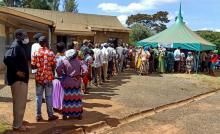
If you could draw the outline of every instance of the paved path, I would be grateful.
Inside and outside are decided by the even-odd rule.
[[[149,109],[158,106],[188,98],[198,94],[206,92],[220,87],[219,84],[210,77],[202,77],[198,76],[198,78],[194,75],[188,75],[182,74],[178,75],[174,74],[167,74],[161,75],[157,74],[149,76],[138,76],[131,71],[126,71],[126,72],[116,77],[112,80],[106,83],[100,88],[92,88],[91,94],[84,97],[84,109],[83,120],[80,121],[76,120],[70,120],[66,121],[60,120],[50,123],[49,122],[35,123],[35,90],[34,82],[35,81],[31,80],[29,86],[29,94],[26,112],[25,115],[25,120],[29,121],[32,127],[31,134],[37,133],[48,134],[56,130],[51,129],[49,132],[47,129],[54,128],[60,126],[65,126],[65,129],[61,129],[58,131],[62,132],[67,130],[72,129],[78,126],[84,126],[108,119],[115,121],[117,126],[117,120],[133,113],[139,112],[143,110]],[[10,89],[6,86],[0,90],[0,124],[11,124],[12,118],[12,103]],[[42,106],[43,116],[45,119],[47,118],[46,113],[46,108],[45,104]],[[10,130],[7,132],[10,133]]]
[[[109,131],[104,133],[113,134],[219,134],[220,132],[220,119],[219,121],[220,113],[220,92],[218,92],[218,93],[214,95],[199,101],[186,105],[182,107],[166,111],[144,119],[120,126],[120,127]]]

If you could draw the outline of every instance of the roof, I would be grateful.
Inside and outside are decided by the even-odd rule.
[[[101,15],[85,14],[77,13],[65,12],[61,12],[48,10],[44,10],[25,8],[20,8],[10,7],[10,9],[11,9],[28,14],[38,17],[48,20],[53,21],[55,24],[56,25],[55,32],[69,32],[73,31],[78,32],[90,32],[94,30],[95,31],[111,31],[124,32],[128,32],[131,30],[129,29],[124,27],[117,18],[116,16],[107,16]]]
[[[182,47],[180,46],[181,44],[186,45],[186,44],[188,45],[184,47],[193,50],[203,50],[202,47],[205,46],[206,46],[206,48],[204,49],[212,49],[217,46],[208,41],[204,39],[198,35],[189,28],[187,27],[183,21],[183,19],[181,11],[181,5],[180,7],[180,11],[175,23],[169,28],[153,36],[143,40],[139,41],[138,44],[142,44],[142,45],[146,43],[147,44],[159,43],[163,44],[165,43],[170,44],[168,43],[178,44],[178,47]],[[200,45],[202,46],[197,46],[195,45]]]
[[[50,26],[53,27],[55,22],[48,20],[35,16],[21,12],[16,12],[12,9],[5,7],[0,7],[0,20],[5,24],[10,25],[16,28],[22,28],[24,27],[32,30],[36,29],[41,30],[47,30],[49,25]]]

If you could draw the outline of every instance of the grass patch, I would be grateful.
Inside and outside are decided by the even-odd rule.
[[[0,122],[0,134],[7,130],[8,128],[9,130],[9,126],[5,124],[1,124]]]

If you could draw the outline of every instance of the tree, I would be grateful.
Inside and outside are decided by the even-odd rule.
[[[21,4],[22,0],[4,0],[0,1],[0,6],[6,6],[15,7],[19,7]]]
[[[74,13],[78,12],[78,4],[76,0],[64,0],[64,11],[67,12],[76,12]]]
[[[48,2],[50,6],[51,10],[58,11],[59,10],[60,0],[48,0]]]
[[[60,0],[3,0],[0,2],[0,6],[5,6],[20,7],[30,8],[39,9],[52,10],[56,10],[57,12],[60,2]]]
[[[217,47],[219,50],[220,48],[220,32],[206,31],[197,31],[198,34],[205,39],[218,46]]]
[[[136,23],[140,23],[147,27],[148,27],[153,30],[157,32],[160,32],[166,29],[167,28],[165,24],[166,24],[171,21],[168,18],[168,12],[164,11],[160,11],[155,14],[151,15],[145,14],[138,14],[129,16],[126,22],[127,25],[130,26],[131,26]]]
[[[153,35],[151,31],[152,30],[140,23],[135,23],[137,24],[133,24],[131,27],[132,31],[129,37],[130,41],[130,45],[131,44],[137,43],[136,42],[149,37]]]

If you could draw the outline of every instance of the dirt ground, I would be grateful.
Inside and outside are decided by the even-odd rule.
[[[189,75],[183,74],[154,74],[150,76],[137,76],[133,71],[129,70],[122,74],[109,81],[100,87],[98,88],[92,87],[90,95],[84,95],[84,109],[83,120],[73,120],[63,121],[60,114],[56,114],[60,116],[60,120],[52,122],[46,122],[36,123],[35,118],[35,86],[33,78],[29,84],[29,92],[27,106],[25,116],[25,120],[29,122],[29,126],[31,127],[31,134],[40,134],[61,133],[77,127],[84,126],[95,123],[99,121],[106,120],[112,120],[117,126],[117,120],[124,117],[137,112],[176,101],[182,100],[192,96],[219,88],[220,88],[220,77],[211,77],[206,75],[198,74]],[[1,80],[0,83],[1,88],[0,91],[0,132],[11,133],[10,127],[12,123],[12,103],[11,92],[9,87],[4,85],[3,80]],[[45,104],[43,104],[42,109],[44,119],[47,119],[46,108]]]

